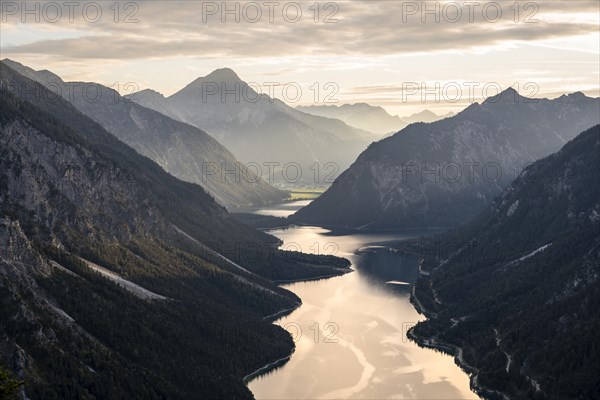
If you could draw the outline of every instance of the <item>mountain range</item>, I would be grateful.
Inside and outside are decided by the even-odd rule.
[[[233,154],[216,140],[202,130],[130,101],[120,96],[118,92],[101,84],[86,82],[64,82],[61,78],[49,71],[36,71],[12,60],[4,59],[1,63],[40,83],[69,101],[80,111],[103,126],[107,130],[140,153],[152,159],[168,172],[183,180],[201,185],[221,204],[231,209],[283,201],[288,195],[270,185],[253,171],[236,159]]]
[[[180,399],[201,398],[253,398],[242,378],[276,359],[287,357],[293,350],[293,341],[287,331],[270,323],[269,317],[290,311],[301,303],[297,296],[271,282],[275,280],[306,279],[349,272],[349,261],[331,256],[319,256],[276,250],[280,240],[238,222],[201,187],[175,178],[147,157],[142,156],[60,96],[0,62],[0,305],[0,360],[26,382],[20,389],[20,397],[35,399],[66,398]]]
[[[455,115],[451,113],[442,116],[438,115],[429,110],[424,110],[406,117],[400,117],[396,115],[390,115],[384,108],[377,106],[373,106],[366,103],[354,103],[356,104],[330,105],[322,105],[300,106],[296,107],[296,109],[306,113],[324,117],[340,119],[350,126],[380,135],[394,133],[415,122],[432,122]]]
[[[231,69],[223,68],[195,80],[173,95],[166,97],[152,90],[144,90],[127,96],[131,101],[205,130],[234,153],[238,159],[280,183],[317,183],[330,182],[349,166],[356,157],[372,140],[372,134],[349,126],[340,120],[307,114],[289,106],[280,100],[258,92],[244,81]]]
[[[302,300],[275,282],[309,280],[351,272],[348,259],[278,250],[281,240],[247,225],[281,227],[293,223],[366,229],[458,227],[439,235],[396,244],[398,252],[420,256],[419,279],[412,288],[411,301],[425,317],[407,335],[420,344],[450,353],[470,375],[472,388],[485,399],[593,399],[600,390],[600,310],[600,113],[600,99],[575,93],[554,99],[529,99],[510,89],[445,119],[414,123],[366,147],[373,134],[350,125],[391,126],[399,119],[365,103],[338,107],[291,108],[279,100],[257,93],[228,68],[198,79],[168,98],[149,89],[125,97],[98,83],[66,82],[50,71],[36,71],[10,60],[0,61],[0,361],[21,381],[18,396],[25,399],[98,398],[138,399],[253,398],[244,381],[266,365],[289,358],[295,349],[291,335],[271,321],[296,309]],[[267,184],[255,166],[278,161],[275,173],[283,173],[285,163],[298,163],[307,183],[325,180],[314,176],[313,164],[350,165],[324,194],[287,219],[244,214],[233,217],[227,210],[282,200],[288,195]],[[231,89],[257,96],[254,102],[231,100]],[[438,118],[427,110],[410,118]],[[4,369],[0,367],[0,396],[4,387]],[[367,147],[350,166],[351,154]],[[219,142],[235,147],[235,155]]]
[[[392,136],[371,144],[325,193],[289,218],[294,222],[325,226],[343,226],[359,228],[411,228],[459,226],[475,216],[517,176],[526,165],[555,151],[580,132],[598,123],[600,119],[600,99],[587,97],[579,92],[553,99],[530,99],[521,96],[511,88],[479,104],[475,103],[455,116],[437,122],[412,124]]]
[[[569,142],[559,151],[530,165],[476,218],[464,227],[424,241],[422,245],[422,277],[417,283],[412,300],[429,318],[412,329],[412,337],[421,343],[454,353],[462,367],[471,372],[473,386],[487,398],[536,399],[590,399],[596,397],[600,389],[600,341],[597,333],[600,328],[600,235],[600,126],[596,125]]]

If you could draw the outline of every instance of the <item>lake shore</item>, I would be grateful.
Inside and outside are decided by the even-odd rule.
[[[247,375],[243,379],[244,384],[248,385],[247,384],[255,378],[259,376],[269,372],[281,366],[290,360],[295,351],[295,346],[289,355],[286,356],[266,365]]]
[[[337,255],[350,259],[353,268],[323,271],[319,276],[274,282],[296,293],[306,307],[305,312],[301,311],[295,317],[298,306],[277,311],[263,319],[282,325],[291,318],[297,323],[309,327],[317,321],[322,325],[332,320],[343,327],[350,340],[344,345],[324,345],[325,341],[319,340],[307,347],[307,343],[294,343],[294,351],[289,355],[270,362],[243,378],[244,382],[257,398],[314,398],[335,393],[336,398],[352,398],[351,390],[363,390],[372,398],[385,398],[402,392],[406,396],[410,395],[401,384],[392,379],[395,369],[387,366],[385,350],[395,346],[403,354],[410,354],[411,359],[404,361],[409,364],[424,365],[434,374],[440,374],[439,384],[446,386],[445,390],[416,376],[407,379],[417,386],[417,391],[430,398],[433,393],[443,399],[448,390],[456,390],[455,398],[470,398],[475,397],[469,387],[469,378],[454,362],[451,357],[423,348],[416,353],[423,352],[423,356],[415,355],[415,350],[404,352],[405,347],[417,349],[421,347],[413,341],[408,345],[406,340],[390,343],[386,343],[387,327],[393,327],[399,333],[404,331],[405,321],[416,320],[418,314],[410,303],[408,293],[398,296],[396,289],[389,289],[388,281],[412,282],[418,275],[416,262],[408,262],[395,248],[395,244],[420,237],[424,231],[402,230],[398,232],[382,231],[332,230],[315,226],[294,225],[287,228],[266,231],[286,242],[295,243],[301,248],[318,248],[332,242],[339,246]],[[319,363],[308,370],[299,367],[299,363],[316,362],[324,357],[348,357],[349,367],[360,371],[361,380],[350,379],[346,381],[341,379],[328,390],[322,388],[315,390],[311,388],[327,375],[327,371],[321,371]],[[398,387],[389,388],[381,384],[375,388],[355,387],[359,383],[367,382],[372,378],[375,383],[386,381]],[[371,324],[373,320],[384,321],[380,326],[372,326],[373,332],[366,333],[363,326]],[[357,338],[373,340],[373,344],[356,346]],[[372,298],[374,302],[358,309],[354,305]],[[431,360],[438,358],[445,368],[443,373]],[[400,311],[400,315],[384,312],[391,306]],[[369,376],[378,367],[376,376]],[[343,302],[339,296],[349,296]],[[339,277],[339,282],[330,278]],[[453,371],[448,379],[449,370]]]
[[[291,353],[287,356],[274,361],[274,362],[269,363],[253,372],[243,377],[244,384],[248,385],[252,380],[277,368],[285,364],[291,358],[295,351],[295,343]],[[350,269],[336,274],[293,280],[279,281],[272,281],[279,285],[284,284],[288,284],[300,282],[306,282],[315,281],[342,276],[348,273],[354,272],[354,270]],[[273,323],[282,318],[290,314],[303,305],[301,300],[292,307],[280,310],[273,314],[263,317],[263,320]]]
[[[286,280],[276,280],[271,282],[280,285],[285,284],[289,284],[301,282],[308,282],[337,277],[339,277],[355,271],[352,269],[345,269],[340,268],[338,272],[326,275],[311,277],[298,279]]]
[[[469,375],[471,388],[476,394],[485,399],[494,400],[498,399],[507,400],[511,400],[505,393],[483,386],[479,381],[479,369],[467,363],[464,359],[464,349],[454,344],[439,340],[436,336],[426,337],[419,335],[414,332],[414,326],[407,331],[407,337],[421,346],[428,348],[436,349],[453,356],[456,364]],[[413,286],[410,296],[410,301],[418,312],[429,319],[433,319],[437,318],[437,313],[426,309],[418,297],[416,286]],[[421,270],[421,263],[419,263],[419,271],[423,279],[429,279],[430,273]],[[461,322],[457,319],[453,319],[454,325]]]

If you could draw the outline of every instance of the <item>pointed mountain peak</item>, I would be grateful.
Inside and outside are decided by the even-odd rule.
[[[46,69],[37,71],[29,67],[11,59],[5,58],[0,61],[3,64],[16,71],[20,74],[28,78],[43,84],[46,85],[53,82],[64,83],[64,81],[57,75],[50,71]]]
[[[233,86],[237,83],[244,83],[239,77],[232,69],[228,68],[221,68],[215,70],[209,74],[203,77],[199,77],[190,83],[179,92],[185,92],[188,90],[204,90],[204,85],[209,83],[213,83],[219,86],[223,83],[227,86]]]
[[[217,82],[237,82],[242,80],[239,77],[232,69],[228,68],[221,68],[215,70],[208,75],[200,79],[206,82],[206,81]]]
[[[3,58],[5,59],[1,59],[0,62],[5,64],[9,66],[12,64],[23,65],[15,61],[8,58]]]
[[[35,73],[36,71],[31,68],[24,65],[16,61],[12,60],[8,58],[3,58],[0,62],[5,65],[9,67],[22,74],[25,73]]]
[[[500,93],[494,96],[488,97],[482,104],[484,105],[489,104],[500,103],[504,103],[519,102],[522,97],[513,87],[509,87]]]

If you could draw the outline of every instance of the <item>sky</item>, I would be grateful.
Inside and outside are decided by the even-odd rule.
[[[9,58],[36,69],[48,69],[68,81],[95,81],[112,87],[123,93],[150,88],[169,96],[194,80],[218,68],[228,67],[260,91],[281,99],[292,105],[326,105],[363,102],[384,107],[391,113],[405,116],[427,108],[439,114],[456,111],[512,85],[527,97],[553,97],[577,91],[598,97],[600,86],[600,2],[596,1],[407,1],[379,0],[319,2],[313,1],[183,1],[95,1],[14,2],[2,0],[0,12],[0,58]]]

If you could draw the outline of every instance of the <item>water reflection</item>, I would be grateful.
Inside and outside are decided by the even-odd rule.
[[[336,278],[311,282],[292,283],[283,286],[300,296],[303,302],[302,307],[276,322],[296,337],[296,351],[286,364],[251,381],[248,386],[257,399],[344,399],[348,398],[367,399],[399,398],[406,399],[474,399],[478,397],[469,389],[468,377],[454,363],[452,357],[429,349],[420,348],[406,338],[406,331],[421,319],[408,300],[410,285],[417,277],[417,261],[414,257],[402,255],[389,251],[390,246],[400,241],[415,238],[427,232],[333,232],[319,227],[293,227],[270,232],[288,244],[294,243],[307,252],[325,248],[327,243],[336,243],[336,254],[350,259],[356,272]]]
[[[255,214],[264,215],[269,215],[277,217],[286,217],[292,214],[299,209],[309,204],[312,200],[301,200],[289,202],[273,205],[263,208],[254,211]]]

